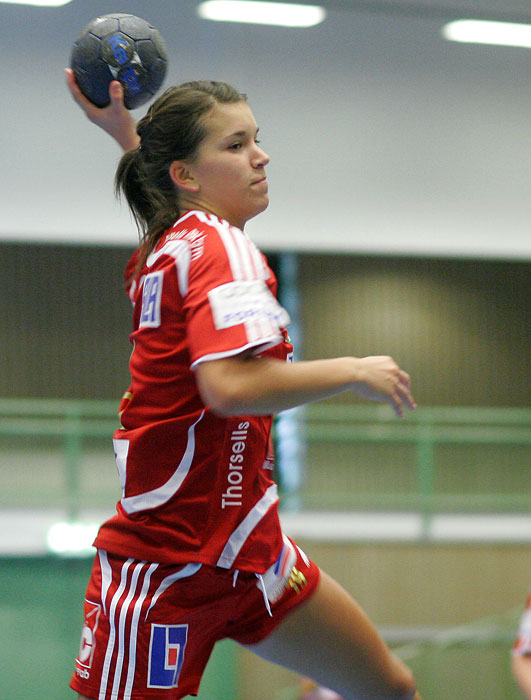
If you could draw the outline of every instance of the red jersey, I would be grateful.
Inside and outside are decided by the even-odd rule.
[[[94,546],[124,556],[146,561],[169,563],[195,562],[262,573],[277,559],[283,543],[277,512],[278,493],[272,478],[271,439],[272,416],[219,417],[212,413],[199,396],[193,369],[201,362],[233,356],[247,350],[287,361],[292,350],[284,327],[290,319],[276,300],[276,280],[264,257],[244,233],[212,215],[194,210],[183,215],[161,238],[130,289],[133,312],[132,353],[130,363],[131,385],[121,404],[121,427],[114,435],[115,452],[123,495],[117,506],[117,515],[102,525]]]

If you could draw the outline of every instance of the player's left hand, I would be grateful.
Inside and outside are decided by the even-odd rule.
[[[139,138],[136,132],[136,122],[128,109],[124,106],[123,89],[119,81],[111,81],[109,89],[110,104],[106,107],[98,107],[88,100],[81,91],[75,79],[72,69],[66,68],[65,73],[67,85],[74,100],[80,107],[90,121],[101,128],[117,141],[124,151],[136,148],[139,144]]]
[[[353,389],[364,398],[377,401],[389,403],[398,417],[403,418],[405,409],[414,410],[417,405],[411,393],[411,382],[409,374],[400,368],[391,356],[369,356],[361,358],[356,358],[358,363],[358,371],[361,381],[355,383]]]

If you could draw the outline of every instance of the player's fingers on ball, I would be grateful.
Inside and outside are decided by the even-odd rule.
[[[75,99],[80,93],[79,88],[75,79],[73,71],[67,68],[65,70],[65,77],[66,83],[72,94]]]
[[[124,96],[123,88],[121,84],[118,80],[113,80],[109,85],[109,95],[113,103],[122,103]]]
[[[74,100],[86,111],[93,107],[92,103],[83,95],[75,79],[74,73],[70,69],[66,69],[67,74],[66,76],[67,84]]]

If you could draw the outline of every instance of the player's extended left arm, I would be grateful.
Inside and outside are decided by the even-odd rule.
[[[221,415],[272,414],[300,405],[328,398],[347,391],[354,391],[364,398],[389,403],[400,418],[406,409],[413,410],[416,404],[411,394],[409,375],[400,368],[392,358],[387,356],[353,357],[342,357],[289,363],[266,357],[262,358],[242,354],[237,356],[200,363],[195,370],[197,385],[203,401],[215,412]]]

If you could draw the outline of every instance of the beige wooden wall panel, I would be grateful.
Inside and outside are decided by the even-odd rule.
[[[304,357],[311,358],[347,355],[391,354],[411,374],[416,399],[426,405],[529,405],[531,328],[529,320],[529,300],[531,296],[531,267],[523,263],[463,260],[439,260],[396,258],[370,258],[330,255],[304,255],[300,267],[300,281],[302,293],[302,324]]]
[[[523,607],[530,582],[529,576],[530,546],[453,545],[335,544],[323,544],[298,541],[307,554],[351,592],[382,632],[387,627],[410,627],[447,628],[489,617],[502,616],[515,607]],[[290,671],[271,665],[243,650],[238,656],[240,696],[244,700],[264,700],[271,697],[281,698],[284,690],[297,684],[298,676]],[[467,683],[477,689],[488,688],[488,682],[476,673],[480,666],[467,668],[465,672]],[[505,656],[509,664],[509,647]]]

